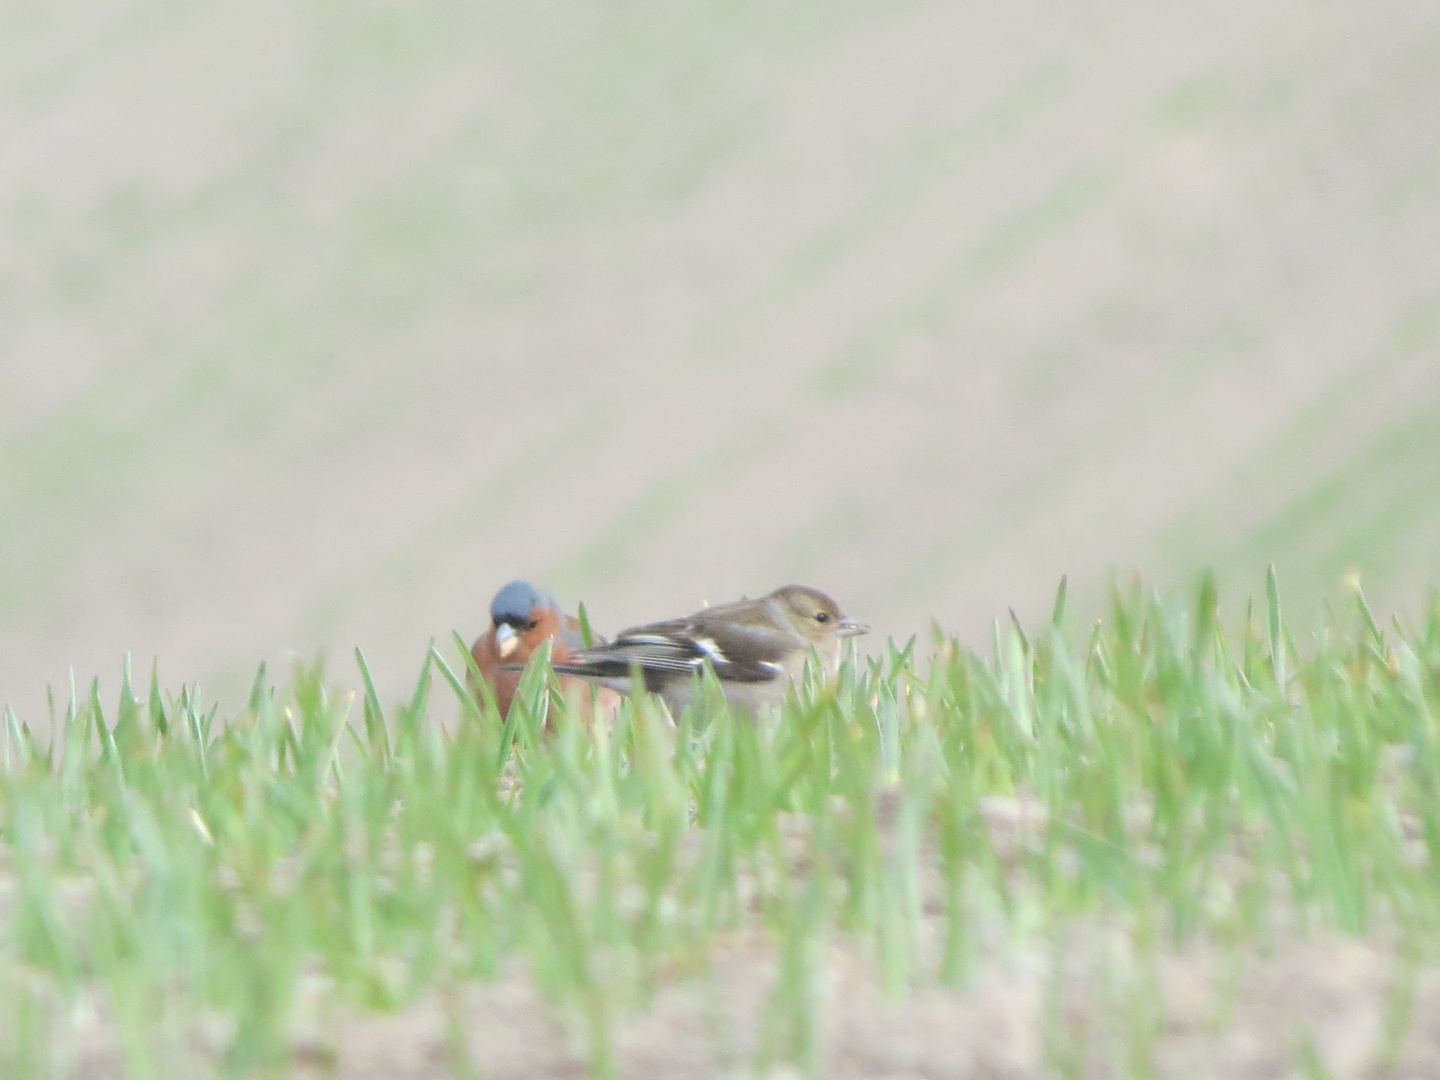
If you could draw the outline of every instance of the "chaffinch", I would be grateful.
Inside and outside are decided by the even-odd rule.
[[[526,664],[546,640],[552,641],[552,660],[563,660],[584,646],[581,625],[577,618],[562,613],[554,597],[521,579],[503,586],[492,599],[490,610],[492,626],[472,644],[471,654],[479,671],[494,693],[500,714],[507,715]],[[612,716],[619,703],[619,694],[601,687],[596,703],[604,717]],[[589,687],[584,680],[562,677],[559,681],[563,692],[588,695]],[[592,635],[594,643],[604,644],[604,637]],[[478,686],[470,689],[478,697]]]
[[[689,702],[694,688],[692,677],[708,664],[713,670],[730,705],[753,713],[762,706],[781,703],[790,682],[801,674],[812,649],[829,678],[838,672],[843,639],[868,632],[869,627],[844,616],[832,598],[815,589],[789,584],[761,598],[706,608],[690,616],[636,627],[623,631],[613,643],[573,650],[551,663],[557,674],[582,678],[619,692],[631,693],[631,665],[639,666],[645,689],[659,694],[675,714]]]

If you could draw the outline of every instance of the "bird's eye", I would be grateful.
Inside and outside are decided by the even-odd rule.
[[[524,631],[532,631],[538,626],[538,620],[529,620],[524,625]]]
[[[815,620],[820,623],[827,623],[830,619],[830,615],[824,611],[818,613],[814,616]]]

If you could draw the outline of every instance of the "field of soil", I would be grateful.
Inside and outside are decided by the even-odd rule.
[[[264,1],[225,6],[67,0],[18,11],[0,38],[0,699],[43,728],[47,683],[62,697],[97,676],[112,702],[123,659],[235,706],[261,659],[274,671],[323,651],[340,686],[356,682],[350,651],[362,646],[387,700],[407,693],[429,642],[479,632],[493,590],[522,575],[587,608],[602,631],[799,581],[822,587],[884,637],[927,633],[932,620],[978,645],[1010,607],[1028,621],[1046,611],[1062,574],[1081,607],[1132,570],[1177,589],[1213,565],[1233,614],[1273,563],[1297,625],[1357,572],[1379,611],[1416,608],[1437,576],[1440,515],[1440,5],[1431,0],[1227,0],[1183,7],[1119,0],[722,2],[603,5]],[[1372,1069],[1391,964],[1382,944],[1291,941],[1242,973],[1162,960],[1161,1076],[1278,1076],[1276,1031],[1314,1031],[1338,1077]],[[893,1008],[838,943],[828,1009],[835,1076],[1037,1076],[1047,1060],[1037,1029],[1039,974],[1026,955],[1000,955],[970,991]],[[706,1076],[730,1067],[691,1034],[730,1015],[680,986],[621,1034],[620,1061],[631,1076]],[[514,1040],[474,1050],[485,1076],[577,1076],[582,1065],[516,979],[473,1007]],[[348,1035],[324,1075],[431,1076],[445,1052],[443,1015],[424,1009]],[[1407,1075],[1437,1075],[1436,985],[1421,980]],[[746,962],[726,1008],[754,1009],[765,964]],[[1222,982],[1239,1025],[1217,1043],[1207,1027]],[[721,990],[748,944],[716,957]]]

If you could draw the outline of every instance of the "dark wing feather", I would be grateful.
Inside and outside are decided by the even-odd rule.
[[[797,648],[794,638],[772,627],[742,624],[721,619],[705,618],[703,612],[701,617],[692,617],[688,628],[689,640],[701,651],[723,681],[755,683],[773,680],[783,673],[785,662]]]
[[[631,628],[621,633],[611,645],[577,650],[553,668],[559,673],[606,678],[628,677],[632,664],[640,667],[647,689],[655,692],[674,679],[685,679],[709,663],[724,682],[767,682],[783,673],[783,663],[796,647],[792,638],[771,627],[738,623],[724,617],[722,609],[710,609],[693,616]]]
[[[633,665],[640,667],[647,690],[657,691],[674,678],[686,678],[701,662],[694,651],[668,639],[626,632],[610,645],[574,650],[564,661],[553,664],[553,669],[560,674],[616,679],[629,677]]]

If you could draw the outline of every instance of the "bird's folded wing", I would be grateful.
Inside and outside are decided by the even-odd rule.
[[[776,678],[784,672],[784,662],[797,648],[792,638],[773,628],[734,624],[716,620],[687,619],[635,628],[621,633],[611,645],[573,652],[564,664],[555,666],[557,671],[606,677],[624,677],[635,664],[646,674],[647,685],[665,682],[671,678],[687,676],[709,662],[722,682],[763,682]]]

